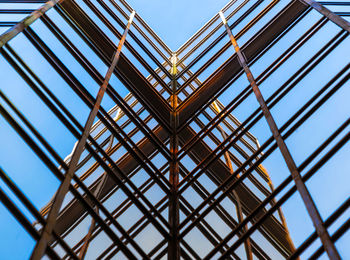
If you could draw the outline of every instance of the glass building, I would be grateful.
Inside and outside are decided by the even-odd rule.
[[[350,189],[349,103],[350,51],[350,1],[301,1],[231,0],[176,51],[170,49],[141,16],[125,0],[0,0],[0,142],[0,259],[318,259],[349,259]]]

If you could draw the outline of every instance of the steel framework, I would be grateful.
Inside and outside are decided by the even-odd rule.
[[[27,100],[38,103],[34,108],[42,111],[33,116],[10,90],[14,77],[0,86],[0,114],[22,142],[19,146],[31,148],[27,152],[39,159],[47,174],[53,174],[59,181],[53,199],[43,207],[33,202],[4,166],[0,170],[0,201],[35,241],[30,259],[40,259],[44,256],[55,259],[162,259],[243,259],[318,258],[323,254],[332,259],[341,259],[341,250],[336,246],[349,228],[349,188],[340,202],[329,202],[331,213],[327,215],[318,207],[319,201],[310,183],[317,178],[339,153],[345,153],[350,136],[349,113],[345,104],[341,113],[331,106],[349,85],[350,65],[348,55],[350,2],[301,0],[284,1],[232,0],[174,53],[147,24],[124,0],[0,0],[0,28],[6,29],[0,37],[1,64],[16,75],[20,90],[31,95]],[[281,209],[296,198],[294,216],[304,212],[313,227],[310,233],[287,228],[287,219]],[[39,123],[54,117],[60,134],[54,138]],[[278,185],[274,187],[265,165],[278,164]],[[313,145],[298,143],[296,136],[303,134],[311,141],[316,136]],[[73,148],[71,153],[63,159],[62,147],[64,143]],[[302,240],[295,243],[292,238],[295,232],[303,232]],[[316,131],[315,119],[328,122]],[[342,160],[340,166],[345,172],[348,162]],[[333,192],[337,187],[330,187],[328,192]],[[350,181],[344,177],[339,182]]]

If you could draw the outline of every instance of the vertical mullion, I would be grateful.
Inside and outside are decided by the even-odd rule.
[[[173,260],[180,260],[180,248],[178,236],[179,232],[178,228],[179,226],[179,197],[178,193],[179,175],[178,152],[178,139],[177,128],[178,112],[176,109],[178,104],[176,91],[177,87],[176,75],[177,73],[176,63],[177,59],[176,54],[173,54],[172,61],[172,87],[171,106],[172,104],[171,120],[170,124],[172,129],[172,133],[170,139],[170,152],[172,158],[170,162],[169,173],[169,179],[171,186],[169,200],[169,213],[170,235],[171,233],[168,249],[168,259]]]

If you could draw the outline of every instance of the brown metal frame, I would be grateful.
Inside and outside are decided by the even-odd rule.
[[[279,128],[276,124],[270,110],[289,93],[340,45],[349,35],[349,23],[340,16],[348,16],[349,12],[333,12],[326,7],[350,5],[345,2],[318,2],[306,0],[283,3],[279,1],[231,1],[174,53],[146,23],[124,0],[116,1],[65,0],[57,1],[16,0],[19,9],[2,9],[0,13],[30,15],[21,21],[1,21],[0,26],[12,27],[0,37],[0,51],[2,56],[50,111],[77,140],[71,154],[63,160],[39,131],[6,95],[6,89],[0,90],[0,112],[2,116],[48,168],[62,183],[54,198],[39,212],[17,185],[0,168],[0,178],[37,220],[32,226],[27,217],[4,191],[0,188],[0,200],[31,236],[37,241],[31,259],[39,259],[45,254],[54,259],[65,258],[84,259],[90,250],[99,250],[98,260],[118,256],[133,259],[159,259],[165,256],[170,259],[233,259],[247,258],[272,259],[264,244],[268,243],[281,257],[293,259],[298,257],[319,237],[323,246],[317,249],[310,257],[318,258],[325,250],[331,259],[341,259],[334,243],[350,228],[348,219],[334,232],[329,234],[329,228],[349,207],[349,199],[340,205],[331,216],[323,220],[305,184],[349,139],[349,119],[341,125],[310,155],[298,167],[284,141],[350,80],[349,63],[334,76]],[[10,41],[20,34],[26,39],[91,111],[84,127],[79,122],[75,116],[35,72],[16,50],[16,43]],[[333,23],[341,29],[324,45],[317,46],[315,54],[308,60],[265,100],[258,87],[286,62],[294,57],[302,47],[329,23]],[[295,192],[299,192],[316,229],[300,246],[294,247],[281,207]],[[315,12],[322,13],[321,18],[296,39],[261,73],[253,76],[250,68],[306,18]],[[92,97],[89,90],[60,58],[60,54],[49,48],[45,37],[53,37],[72,57],[100,88],[97,98]],[[268,171],[261,165],[278,147],[291,174],[274,189]],[[109,68],[104,78],[72,38],[67,36],[65,26],[70,27],[78,38]],[[237,109],[254,94],[260,106],[241,122],[235,117]],[[251,132],[264,116],[273,135],[261,145]],[[137,238],[152,226],[160,238],[151,249],[147,249],[144,242]],[[219,102],[229,90],[243,78],[245,74],[250,84],[236,93],[229,102]],[[203,257],[194,244],[203,242],[187,240],[195,232],[200,232],[204,243],[213,247]],[[208,217],[212,214],[230,229],[226,234],[218,231]],[[142,215],[130,219],[131,224],[128,228],[118,219],[136,210]],[[94,241],[105,234],[112,243],[97,249]],[[116,105],[107,112],[101,104],[104,93]],[[45,3],[36,12],[19,6],[23,3]],[[31,26],[35,22],[40,23],[48,29],[50,36],[43,34]],[[85,235],[75,233],[86,221],[91,224]],[[48,10],[60,16],[66,25],[58,24]],[[221,57],[229,57],[224,63],[212,69]],[[187,192],[192,192],[202,200],[198,204]],[[76,244],[68,243],[66,238],[77,236]],[[155,189],[158,193],[157,201],[148,193]],[[124,199],[116,202],[115,195],[123,193]],[[124,99],[121,94],[121,88],[130,92]],[[108,81],[112,77],[118,79],[119,86]],[[270,14],[269,20],[262,27],[258,25]],[[110,35],[119,40],[118,47],[110,39]],[[111,209],[108,202],[114,199],[114,205]],[[230,45],[234,45],[235,53],[231,52]],[[244,255],[237,248],[244,248]],[[88,17],[87,11],[96,17]],[[261,238],[254,236],[257,231]],[[225,41],[228,33],[230,41]],[[243,42],[239,48],[237,41]],[[251,32],[249,39],[244,38]]]

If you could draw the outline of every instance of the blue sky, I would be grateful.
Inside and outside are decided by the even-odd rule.
[[[129,0],[128,2],[173,51],[177,50],[180,46],[226,4],[228,0],[189,0],[170,1],[160,0],[151,1]],[[0,131],[7,134],[0,135],[0,142],[6,149],[0,149],[0,165],[22,189],[39,209],[51,198],[58,186],[57,180],[23,142],[1,116],[0,118]],[[1,88],[57,150],[62,158],[69,154],[76,140],[64,128],[43,106],[19,77],[15,71],[9,67],[4,58],[0,55],[0,68]],[[350,107],[347,98],[350,94],[348,88],[343,87],[319,112],[288,139],[287,143],[298,165],[337,127],[350,115]],[[320,172],[308,185],[324,219],[328,217],[334,210],[349,194],[349,144],[347,144]],[[318,89],[321,85],[313,85],[313,79],[317,78],[319,82],[325,82],[349,60],[343,54],[350,47],[349,38],[324,62],[297,87],[288,100],[285,99],[272,110],[278,125],[282,125],[287,117]],[[41,56],[35,54],[35,49],[20,35],[11,42],[16,50],[26,49],[22,57],[26,62],[33,63],[37,73],[55,92],[73,112],[83,125],[89,110],[75,95],[58,75],[54,73]],[[27,257],[34,244],[32,239],[0,204],[0,229],[3,234],[7,234],[7,243],[0,243],[0,259],[11,257],[15,259],[22,259]],[[330,24],[308,44],[299,54],[299,58],[288,63],[277,73],[261,85],[263,95],[267,98],[276,88],[279,81],[287,79],[291,71],[308,58],[314,50],[313,46],[324,44],[338,28]],[[300,199],[296,193],[283,207],[292,237],[298,246],[314,230]],[[275,187],[289,175],[279,151],[276,151],[263,163],[271,175]],[[72,63],[72,58],[61,48],[57,52],[65,64],[70,64],[73,72],[92,94],[96,94],[97,85],[84,73],[78,65]],[[259,74],[277,54],[291,38],[286,37],[285,41],[270,51],[261,62],[256,63],[252,68],[253,73]],[[256,101],[252,95],[247,104],[240,106],[234,113],[242,122],[250,112],[258,106]],[[251,131],[259,140],[261,144],[271,136],[264,119]],[[350,241],[348,233],[338,243],[341,252],[350,258],[346,245]],[[89,53],[89,57],[102,74],[107,69],[98,58]],[[40,22],[33,25],[34,29],[44,35],[46,31]],[[235,85],[239,88],[246,86],[247,82],[243,76]],[[103,104],[107,110],[114,104],[107,96]],[[316,14],[305,21],[307,26],[320,17]],[[230,102],[231,93],[221,98],[223,103]],[[56,43],[51,37],[46,41],[53,49]],[[120,86],[119,82],[114,76],[111,83]],[[230,56],[234,49],[229,49],[225,58]],[[21,250],[16,250],[15,244],[21,244]],[[11,159],[15,157],[20,158],[19,162]],[[39,188],[42,192],[38,193]]]
[[[132,0],[127,1],[134,9],[138,13],[142,16],[142,17],[173,51],[177,50],[184,43],[199,29],[223,7],[227,4],[228,0],[191,0],[187,1],[182,0],[178,1],[174,0],[166,1],[168,0],[152,0],[148,1]]]

